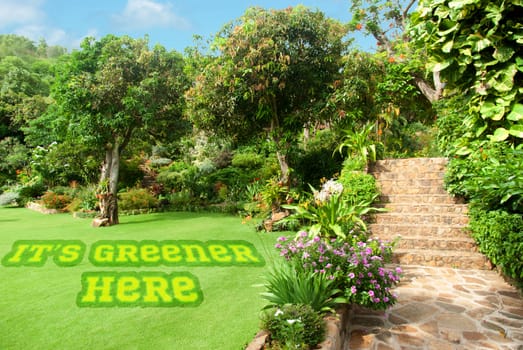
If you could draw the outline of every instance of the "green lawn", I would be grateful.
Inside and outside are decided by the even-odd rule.
[[[121,225],[105,228],[92,228],[88,219],[74,219],[69,214],[45,215],[25,209],[2,208],[0,212],[0,258],[5,257],[16,240],[79,240],[85,243],[87,249],[81,262],[77,266],[59,267],[51,259],[41,267],[10,267],[0,266],[0,350],[49,349],[206,349],[221,350],[240,349],[253,338],[259,327],[259,312],[264,303],[259,294],[263,289],[254,286],[262,281],[265,268],[241,266],[203,267],[188,266],[124,267],[95,267],[88,259],[89,249],[94,242],[102,240],[196,240],[200,241],[219,240],[242,240],[252,243],[268,263],[276,234],[256,233],[251,225],[242,225],[239,218],[216,214],[166,213],[121,217]],[[202,303],[195,307],[119,307],[81,308],[76,305],[76,296],[82,290],[81,273],[97,271],[140,272],[148,271],[177,272],[189,272],[198,278],[204,298]]]

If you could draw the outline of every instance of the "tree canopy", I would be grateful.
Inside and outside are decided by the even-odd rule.
[[[229,133],[239,140],[249,139],[252,135],[266,132],[276,147],[283,179],[288,180],[287,150],[292,139],[306,124],[321,117],[321,111],[330,87],[340,74],[341,60],[346,44],[342,41],[347,29],[339,22],[326,18],[323,13],[300,6],[281,10],[267,10],[255,7],[248,9],[243,16],[227,25],[214,39],[216,55],[204,69],[187,95],[191,118],[198,128]]]
[[[74,52],[61,68],[60,75],[53,87],[52,93],[56,106],[43,118],[55,119],[54,125],[61,124],[56,130],[63,141],[78,141],[104,155],[98,192],[102,214],[102,218],[107,218],[110,224],[118,224],[117,198],[116,194],[119,175],[120,155],[134,137],[147,137],[152,135],[156,138],[172,137],[185,129],[186,125],[182,117],[183,93],[187,85],[183,69],[183,58],[175,52],[168,52],[162,47],[158,46],[150,51],[147,39],[133,39],[127,36],[119,37],[109,35],[96,42],[93,38],[86,38],[81,46],[81,50]]]

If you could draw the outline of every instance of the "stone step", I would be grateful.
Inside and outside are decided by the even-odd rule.
[[[439,225],[435,224],[419,225],[411,225],[402,223],[394,224],[384,224],[370,223],[367,227],[370,232],[375,236],[384,239],[384,237],[392,238],[396,235],[400,235],[404,237],[418,237],[423,236],[427,237],[430,236],[443,238],[444,237],[448,238],[459,237],[470,237],[468,230],[461,225]]]
[[[422,236],[411,236],[405,237],[400,235],[396,235],[391,237],[381,237],[382,240],[395,241],[395,249],[409,249],[407,250],[424,249],[437,251],[440,250],[457,250],[471,252],[479,252],[476,244],[472,238],[462,237],[443,238]]]
[[[383,193],[390,193],[387,189],[409,189],[414,187],[420,189],[435,188],[444,189],[444,183],[443,179],[435,179],[413,178],[409,178],[411,179],[399,180],[378,179],[379,186]]]
[[[388,212],[397,213],[415,214],[426,213],[430,213],[441,214],[445,213],[454,214],[468,214],[468,205],[464,204],[430,204],[408,203],[382,203],[377,205],[377,207],[386,209]]]
[[[399,203],[406,204],[404,203],[427,204],[461,204],[464,202],[459,198],[449,196],[448,193],[442,194],[433,194],[429,195],[421,194],[384,194],[382,193],[379,198],[380,202],[385,203]]]
[[[424,186],[398,186],[393,183],[387,184],[382,184],[378,182],[378,187],[380,191],[383,195],[419,195],[423,196],[430,195],[449,195],[443,187],[442,185]]]
[[[435,213],[422,213],[418,214],[408,213],[403,213],[390,212],[386,213],[380,213],[373,216],[373,223],[385,225],[386,224],[394,224],[427,225],[433,225],[437,224],[442,225],[467,225],[469,221],[468,216],[463,214],[454,214],[448,213],[439,215]]]
[[[428,172],[442,174],[444,173],[448,162],[447,158],[412,158],[410,159],[392,159],[380,160],[369,167],[369,173],[375,173],[386,174],[390,173],[397,174],[408,174],[412,176],[419,176],[416,174],[423,174]],[[398,177],[403,175],[394,175]]]
[[[406,172],[407,171],[395,172],[371,172],[370,174],[380,181],[388,180],[391,181],[397,181],[418,179],[419,180],[444,180],[445,171],[435,171],[427,170],[418,173]]]
[[[474,269],[489,270],[492,268],[491,264],[486,257],[479,253],[463,251],[449,250],[438,250],[436,251],[424,249],[395,249],[393,255],[393,262],[402,265],[416,265],[425,266],[444,267],[464,269]]]

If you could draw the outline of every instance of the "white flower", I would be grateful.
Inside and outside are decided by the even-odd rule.
[[[332,179],[331,179],[324,184],[322,190],[325,191],[326,191],[332,195],[342,193],[343,189],[343,185],[340,183]]]
[[[276,317],[284,313],[281,309],[277,309],[277,311],[276,311],[274,316]]]
[[[292,325],[293,324],[296,322],[300,322],[300,320],[298,319],[288,319],[287,322]]]

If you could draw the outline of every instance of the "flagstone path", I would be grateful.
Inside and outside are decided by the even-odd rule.
[[[403,269],[405,273],[401,283],[396,289],[398,296],[398,303],[384,313],[355,307],[350,311],[349,320],[348,339],[346,349],[354,350],[427,349],[444,350],[449,349],[458,350],[494,349],[523,350],[523,299],[519,290],[505,282],[497,272],[485,270],[468,270],[448,268],[407,266]]]

